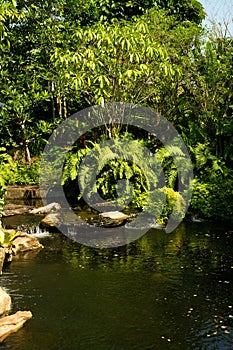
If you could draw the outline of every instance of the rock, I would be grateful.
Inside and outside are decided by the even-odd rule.
[[[25,252],[15,255],[12,257],[14,262],[17,261],[22,261],[22,259],[31,260],[33,259],[39,254],[40,250],[41,249],[36,249],[38,250],[29,251]]]
[[[14,200],[18,199],[23,200],[39,199],[41,198],[40,193],[40,189],[38,185],[11,185],[7,186],[7,191],[4,197],[5,197],[6,200]]]
[[[5,254],[5,260],[3,261],[7,263],[12,261],[13,257],[14,254],[15,256],[14,248],[13,250],[12,246],[10,246],[4,245],[3,248],[4,246]]]
[[[0,247],[0,274],[2,274],[2,271],[5,259],[5,249],[2,247]]]
[[[16,332],[17,331],[22,327],[24,323],[32,317],[32,313],[29,311],[19,311],[14,314],[10,316],[2,317],[4,318],[0,319],[0,342],[3,342],[6,338],[8,336],[12,333]]]
[[[33,207],[31,206],[26,205],[14,204],[8,203],[10,204],[5,205],[3,211],[2,216],[4,217],[16,215],[22,214],[26,214],[30,212],[31,211]]]
[[[114,227],[122,224],[125,220],[129,218],[129,216],[121,212],[117,211],[111,211],[107,212],[104,212],[99,214],[103,219],[101,224],[105,226],[106,227]]]
[[[55,210],[60,210],[61,208],[60,204],[55,202],[51,203],[45,206],[35,209],[31,210],[30,213],[31,214],[36,214],[40,213],[44,214],[49,213]]]
[[[17,235],[12,241],[12,246],[14,254],[18,254],[18,253],[30,251],[43,248],[43,247],[42,243],[41,245],[37,238],[23,232],[18,231]]]
[[[22,253],[34,251],[43,248],[43,245],[39,242],[37,238],[33,236],[20,231],[18,231],[12,240],[6,243],[3,243],[0,247],[0,274],[1,274],[4,263],[5,262],[11,262],[13,257],[17,254]],[[16,230],[10,229],[6,230],[6,228],[4,231],[9,233],[9,234],[13,233],[14,235],[15,231]]]
[[[1,286],[0,288],[0,315],[2,315],[6,314],[10,311],[11,307],[11,298]]]
[[[51,214],[47,214],[42,220],[40,224],[41,227],[47,228],[52,227],[59,226],[60,220],[61,222],[60,215],[59,213],[53,213]]]
[[[128,219],[129,217],[129,216],[121,212],[117,211],[112,211],[114,212],[106,212],[100,213],[100,217],[101,216],[105,218],[109,218],[115,220],[121,220]]]

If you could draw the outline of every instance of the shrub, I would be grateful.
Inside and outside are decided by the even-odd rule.
[[[30,166],[24,162],[19,160],[15,161],[12,156],[11,156],[5,152],[5,148],[1,148],[0,151],[0,187],[2,182],[5,185],[13,185],[17,184],[21,185],[26,184],[37,184],[39,181],[39,160],[35,159]]]
[[[207,218],[222,219],[232,219],[233,215],[232,189],[233,187],[233,177],[229,176],[225,178],[218,176],[220,177],[213,178],[206,182],[197,178],[194,180],[193,194],[191,202],[191,210],[202,216]]]

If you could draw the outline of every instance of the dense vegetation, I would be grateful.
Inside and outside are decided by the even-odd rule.
[[[208,33],[200,26],[205,15],[199,1],[175,0],[170,1],[128,0],[92,0],[88,2],[83,0],[7,1],[0,0],[0,100],[3,104],[0,110],[1,121],[0,126],[1,147],[0,152],[0,198],[4,193],[4,186],[8,184],[19,184],[38,183],[39,164],[42,151],[52,131],[64,120],[75,112],[89,106],[118,101],[137,103],[151,108],[166,117],[176,128],[184,140],[190,152],[195,172],[194,191],[191,207],[193,211],[206,217],[229,219],[233,213],[231,194],[233,182],[233,145],[232,141],[233,129],[232,116],[233,102],[232,93],[233,71],[232,64],[233,42],[229,35],[219,36],[213,31]],[[74,146],[65,161],[63,182],[68,194],[76,185],[79,165],[84,156],[102,140],[127,138],[144,145],[159,156],[165,170],[168,202],[162,216],[165,222],[178,195],[176,191],[176,169],[168,152],[157,140],[147,133],[120,125],[108,125],[85,134]],[[120,179],[134,181],[133,206],[139,209],[145,205],[148,189],[141,169],[135,164],[111,160],[101,170],[95,186],[106,200],[116,199],[116,189],[113,185]]]

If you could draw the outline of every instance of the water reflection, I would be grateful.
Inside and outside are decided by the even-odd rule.
[[[158,230],[152,230],[138,240],[126,246],[108,249],[96,249],[84,246],[69,240],[64,236],[56,233],[41,239],[45,247],[37,256],[20,258],[7,267],[1,278],[2,284],[11,291],[14,303],[14,309],[30,309],[34,316],[17,335],[12,335],[1,345],[1,349],[47,349],[73,350],[80,349],[154,349],[158,350],[177,349],[231,349],[233,345],[233,285],[233,254],[232,249],[233,237],[229,228],[206,223],[183,224],[171,235]]]

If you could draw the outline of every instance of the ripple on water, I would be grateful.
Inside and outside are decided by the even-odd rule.
[[[38,255],[19,258],[7,266],[1,278],[2,285],[11,293],[15,309],[30,309],[34,317],[15,336],[11,336],[0,348],[5,349],[32,350],[103,350],[107,349],[124,350],[134,349],[175,350],[211,350],[215,349],[228,350],[233,349],[233,307],[233,272],[232,239],[214,225],[205,223],[202,228],[198,227],[202,232],[197,235],[197,224],[191,222],[191,226],[182,225],[173,233],[168,235],[162,231],[156,230],[149,232],[138,240],[126,246],[107,249],[96,249],[80,245],[59,234],[39,237],[45,247]],[[211,233],[217,232],[216,239]],[[38,234],[44,233],[37,230]]]

